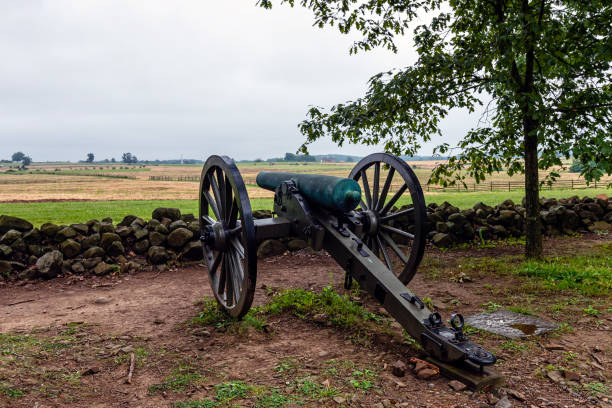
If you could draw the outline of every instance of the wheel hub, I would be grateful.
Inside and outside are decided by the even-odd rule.
[[[212,225],[205,226],[201,237],[201,241],[206,245],[221,251],[225,250],[229,242],[229,231],[227,230],[222,222],[216,222]]]
[[[364,230],[367,235],[374,235],[378,234],[379,226],[378,215],[375,211],[371,210],[366,211],[362,212],[362,222],[364,225]]]

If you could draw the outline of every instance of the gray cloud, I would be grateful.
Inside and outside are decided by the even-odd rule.
[[[312,17],[307,10],[278,7],[268,12],[254,6],[254,1],[144,0],[74,0],[24,1],[0,4],[0,114],[1,157],[7,157],[16,150],[24,150],[36,160],[80,160],[91,150],[99,158],[119,157],[126,150],[146,159],[185,157],[201,158],[213,153],[222,153],[238,158],[270,157],[295,150],[303,141],[295,126],[302,120],[309,105],[327,106],[363,95],[369,77],[377,72],[410,64],[414,59],[407,38],[403,51],[397,55],[381,50],[349,57],[348,52],[352,39],[336,32],[312,27]],[[475,120],[459,112],[444,124],[448,140],[456,141]],[[313,144],[312,153],[338,152],[338,148],[327,140]],[[342,151],[351,154],[365,154],[378,149],[373,147],[347,146]],[[432,143],[423,148],[423,154],[431,153]]]

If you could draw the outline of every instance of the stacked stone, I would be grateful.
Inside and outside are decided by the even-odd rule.
[[[147,262],[154,265],[177,261],[197,261],[203,258],[202,245],[200,241],[199,223],[192,214],[182,215],[178,209],[168,208],[158,208],[153,212],[151,220],[147,221],[133,215],[128,215],[115,226],[110,218],[69,225],[57,225],[48,222],[37,228],[27,221],[16,217],[0,215],[0,276],[15,277],[19,279],[42,278],[51,278],[60,275],[92,273],[98,275],[104,275],[119,270],[123,272],[140,269]]]
[[[434,245],[441,247],[449,247],[453,245],[478,240],[488,240],[522,236],[525,232],[525,218],[526,212],[523,201],[522,205],[516,204],[511,200],[507,200],[493,208],[481,202],[476,204],[472,209],[460,210],[447,202],[437,205],[433,203],[427,206],[427,228],[429,232],[428,236]],[[612,202],[607,198],[598,197],[594,198],[587,197],[581,198],[575,196],[566,199],[542,198],[540,217],[542,222],[543,234],[550,235],[573,234],[577,232],[612,231]],[[403,228],[410,228],[410,220],[404,220]],[[404,209],[409,206],[405,206],[398,210]]]

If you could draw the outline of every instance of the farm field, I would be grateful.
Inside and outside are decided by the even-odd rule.
[[[183,165],[149,166],[113,164],[95,165],[53,163],[32,165],[26,172],[13,172],[6,168],[0,168],[0,214],[7,214],[25,218],[38,225],[46,222],[71,223],[107,217],[118,219],[128,214],[148,218],[155,207],[166,206],[179,208],[184,213],[197,213],[197,202],[201,165]],[[440,203],[447,201],[461,208],[470,207],[480,201],[492,206],[509,198],[519,203],[524,195],[523,191],[510,186],[504,191],[506,183],[522,183],[522,176],[509,177],[504,174],[495,174],[489,182],[498,183],[494,191],[479,191],[457,192],[458,187],[449,188],[445,191],[434,191],[426,185],[432,170],[438,162],[427,161],[409,163],[423,186],[426,201]],[[342,177],[348,176],[355,163],[313,163],[305,164],[273,163],[239,163],[238,165],[246,185],[253,209],[271,209],[273,193],[258,187],[255,180],[260,171],[275,171],[326,174]],[[542,191],[541,196],[561,198],[575,195],[584,196],[610,193],[604,182],[600,182],[598,188],[580,189],[565,188]],[[561,180],[573,180],[577,186],[581,183],[578,173],[563,172]],[[396,175],[391,186],[392,193],[402,185]],[[410,196],[404,195],[397,204],[402,205],[410,202]],[[367,174],[370,180],[374,177],[371,169]],[[387,174],[383,169],[382,173],[383,181]],[[166,178],[174,181],[158,180]]]

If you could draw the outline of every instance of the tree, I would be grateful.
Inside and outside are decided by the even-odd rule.
[[[32,160],[29,156],[24,156],[21,161],[22,161],[22,166],[24,169],[31,164]]]
[[[125,163],[137,163],[138,161],[137,157],[128,152],[129,153],[123,153],[122,156],[122,161]]]
[[[86,162],[89,163],[93,163],[94,159],[94,157],[95,157],[93,153],[88,153],[87,156]]]
[[[606,0],[579,1],[567,0],[454,0],[448,3],[437,0],[278,0],[293,6],[297,4],[312,10],[317,26],[335,25],[342,34],[355,30],[364,36],[350,48],[351,53],[381,47],[397,52],[397,40],[407,32],[411,23],[427,15],[429,23],[416,25],[412,39],[419,57],[412,66],[374,75],[370,80],[365,96],[354,101],[336,105],[327,111],[315,105],[298,128],[307,138],[300,150],[306,153],[308,144],[327,135],[340,146],[346,142],[384,145],[385,150],[398,154],[415,155],[422,144],[436,135],[442,136],[440,122],[452,109],[460,108],[473,112],[481,108],[484,112],[478,125],[467,133],[456,147],[443,142],[434,152],[449,155],[449,159],[433,171],[430,182],[452,185],[472,176],[479,183],[496,171],[504,170],[509,174],[525,173],[526,253],[527,258],[542,257],[542,243],[539,198],[539,169],[553,169],[543,182],[551,181],[560,175],[553,167],[562,165],[562,158],[574,157],[584,164],[582,175],[589,181],[600,178],[604,173],[612,174],[612,126],[610,121],[612,102],[611,70],[612,52],[612,3]],[[272,8],[272,0],[259,0],[259,6]]]
[[[20,152],[13,153],[12,157],[12,161],[15,162],[21,162],[26,156],[24,153],[19,151]]]

